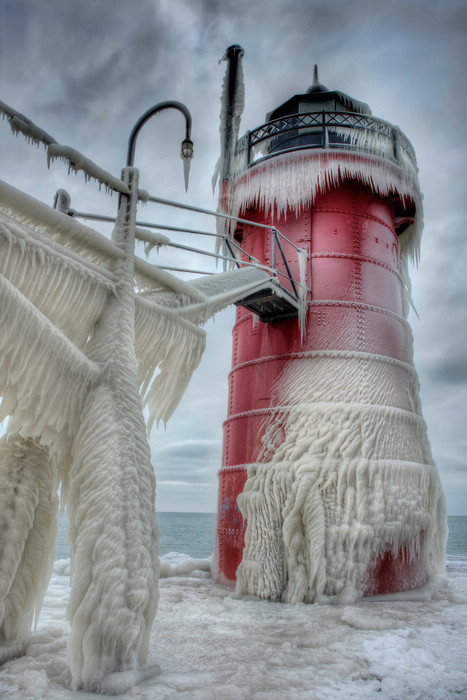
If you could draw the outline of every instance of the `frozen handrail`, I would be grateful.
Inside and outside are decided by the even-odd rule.
[[[181,203],[175,201],[142,194],[141,199],[145,202],[149,201],[155,203],[161,204],[204,214],[236,222],[254,226],[260,228],[271,230],[275,228],[273,225],[264,224],[227,214],[226,213],[207,209]]]
[[[38,145],[42,143],[46,147],[52,144],[56,143],[55,139],[35,124],[27,117],[1,101],[0,102],[0,114],[8,119],[11,128],[14,134],[21,133],[29,141],[31,141]]]
[[[49,166],[52,161],[59,160],[66,162],[70,171],[83,171],[86,180],[95,180],[109,191],[114,191],[124,194],[128,194],[128,189],[122,180],[102,168],[73,148],[59,144],[56,140],[24,115],[16,111],[5,103],[0,101],[0,115],[7,118],[14,134],[21,133],[29,142],[45,145],[47,152],[47,162]]]
[[[157,197],[141,192],[139,197],[143,201],[156,203],[176,208],[230,220],[264,229],[271,232],[275,242],[272,248],[272,262],[271,266],[264,265],[255,260],[234,241],[224,234],[216,233],[177,226],[137,221],[136,225],[140,227],[215,237],[224,240],[224,247],[228,247],[230,255],[209,252],[198,248],[169,241],[163,245],[222,260],[227,263],[234,263],[238,267],[251,266],[268,271],[271,276],[277,278],[282,278],[290,284],[293,296],[298,299],[305,297],[307,289],[302,280],[294,279],[282,245],[281,240],[291,246],[296,252],[298,257],[305,255],[308,259],[308,254],[292,242],[274,226],[260,223],[239,217],[235,217],[221,212],[182,203]],[[74,217],[93,219],[109,222],[115,221],[113,217],[83,213],[70,209],[69,214]],[[191,272],[187,268],[159,265],[161,269],[184,272]],[[277,267],[277,250],[286,272],[281,272]],[[233,245],[242,257],[237,257],[232,249]],[[136,229],[136,238],[143,240],[138,234]],[[192,270],[192,272],[201,274],[199,270]]]
[[[165,200],[153,197],[148,201],[156,201],[160,203],[179,208],[191,210],[199,213],[208,214],[222,218],[233,220],[237,222],[255,226],[269,230],[276,234],[298,251],[302,250],[291,241],[279,230],[275,226],[258,223],[238,217],[234,217],[223,213],[187,205],[169,200]],[[194,229],[190,229],[185,227],[175,226],[137,220],[136,225],[142,227],[164,230],[169,231],[194,234],[219,238],[225,238],[225,234]],[[116,218],[109,216],[82,212],[71,209],[67,212],[71,217],[100,221],[110,223],[115,222]]]
[[[180,227],[169,226],[136,221],[136,226],[185,233],[222,238],[232,254],[225,255],[178,243],[169,240],[162,242],[161,245],[190,252],[235,264],[239,267],[254,267],[268,272],[271,277],[282,278],[290,283],[293,290],[293,294],[298,300],[307,290],[300,281],[294,279],[279,238],[290,244],[298,253],[304,252],[295,245],[285,236],[273,226],[266,226],[262,227],[271,231],[285,267],[287,275],[276,268],[276,246],[272,247],[273,255],[272,266],[265,265],[254,259],[235,242],[224,235],[210,232]],[[116,219],[108,216],[88,214],[69,210],[73,217],[89,219],[112,223]],[[200,274],[213,274],[199,270],[165,265],[158,265],[158,269]],[[141,235],[141,229],[136,228],[135,235],[138,240],[147,241],[145,237]],[[239,254],[244,256],[248,259],[236,257],[232,250],[233,245]],[[135,257],[135,263],[139,271],[139,259]],[[302,288],[302,294],[298,290]]]

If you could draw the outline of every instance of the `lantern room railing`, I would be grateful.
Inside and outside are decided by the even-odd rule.
[[[245,134],[237,143],[235,171],[239,173],[265,159],[287,152],[305,149],[341,149],[383,157],[401,166],[409,171],[417,171],[416,157],[412,145],[399,128],[385,121],[368,115],[345,112],[330,112],[324,110],[320,112],[313,112],[289,115],[268,122]]]

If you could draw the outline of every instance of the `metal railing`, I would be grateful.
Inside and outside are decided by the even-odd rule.
[[[384,157],[406,168],[417,169],[415,152],[410,142],[399,128],[385,121],[368,115],[345,112],[329,112],[324,110],[320,112],[313,112],[290,115],[273,120],[245,134],[237,143],[237,172],[265,159],[288,151],[307,149],[340,149],[363,152]]]
[[[270,231],[272,239],[270,250],[270,265],[263,263],[243,249],[236,240],[226,234],[171,225],[154,223],[140,220],[136,221],[136,238],[138,238],[138,228],[150,229],[201,236],[213,237],[220,240],[219,252],[215,252],[199,247],[177,242],[171,240],[161,246],[180,250],[221,261],[226,268],[230,266],[243,267],[249,266],[266,271],[287,292],[298,302],[304,299],[308,290],[302,282],[293,275],[291,267],[293,265],[299,269],[299,254],[306,254],[275,227],[215,211],[156,197],[149,197],[146,201],[187,210],[193,212],[264,229]],[[64,212],[73,217],[111,223],[115,221],[114,217],[82,212],[70,208]],[[170,271],[207,275],[216,273],[195,268],[180,267],[158,264],[159,268]],[[142,242],[147,242],[146,238],[141,238]],[[289,256],[285,255],[288,248]]]
[[[262,263],[241,248],[235,240],[222,235],[224,250],[229,250],[230,256],[220,256],[224,259],[234,264],[239,268],[246,265],[251,265],[262,269],[270,273],[272,278],[277,279],[278,283],[298,301],[304,298],[307,290],[302,283],[293,276],[289,262],[285,252],[283,243],[291,248],[295,251],[297,258],[296,263],[298,266],[298,257],[303,249],[299,248],[277,229],[271,226],[270,229],[272,238],[271,253],[271,265],[269,266]],[[284,272],[278,268],[278,262],[283,264]],[[251,221],[251,225],[255,225]]]

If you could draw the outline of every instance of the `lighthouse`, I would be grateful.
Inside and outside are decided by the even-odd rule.
[[[399,128],[373,115],[368,105],[320,83],[316,66],[311,87],[268,112],[265,123],[238,139],[238,126],[244,98],[241,77],[242,50],[237,46],[228,48],[221,123],[222,158],[220,204],[237,222],[229,231],[244,261],[255,261],[281,274],[284,289],[303,303],[285,305],[263,294],[239,300],[236,311],[222,466],[220,470],[215,578],[237,586],[237,592],[285,602],[354,601],[364,597],[418,588],[444,572],[447,529],[445,502],[420,406],[418,378],[413,363],[412,336],[407,317],[410,301],[409,261],[418,261],[422,222],[422,207],[414,149]]]

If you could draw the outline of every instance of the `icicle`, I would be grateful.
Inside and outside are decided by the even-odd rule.
[[[160,305],[156,305],[148,298],[138,298],[136,305],[135,330],[135,350],[138,363],[138,381],[143,404],[149,406],[150,420],[148,424],[149,433],[155,420],[167,421],[178,404],[188,384],[193,373],[200,361],[205,345],[205,331],[175,315],[172,309],[165,309]]]
[[[234,217],[251,206],[264,209],[265,215],[272,213],[278,217],[284,216],[289,208],[297,212],[304,206],[312,204],[317,191],[325,191],[347,179],[357,180],[370,187],[372,191],[382,196],[397,192],[404,199],[414,201],[416,209],[416,221],[414,226],[402,234],[405,238],[404,250],[414,261],[418,259],[421,234],[423,225],[422,202],[417,173],[413,166],[409,169],[404,169],[400,166],[374,156],[354,154],[336,149],[331,152],[306,152],[283,154],[254,166],[230,183],[231,212]]]
[[[11,128],[14,134],[20,133],[25,136],[28,142],[34,143],[37,145],[43,144],[46,146],[57,142],[52,137],[36,125],[29,119],[4,103],[0,101],[0,113],[4,116],[8,118]]]
[[[231,164],[234,154],[239,131],[241,118],[245,102],[245,90],[243,78],[242,58],[244,53],[242,48],[238,45],[233,45],[228,48],[222,60],[228,61],[228,65],[224,79],[221,100],[220,127],[221,141],[221,161],[220,170],[222,180],[230,179],[231,175]]]
[[[135,230],[135,236],[137,240],[142,241],[147,243],[144,248],[146,256],[148,256],[153,248],[157,248],[158,253],[161,247],[170,245],[170,239],[164,234],[137,227]]]
[[[154,421],[167,421],[181,398],[203,354],[205,345],[205,332],[198,327],[219,311],[235,301],[262,288],[271,281],[267,272],[253,268],[244,268],[202,278],[186,284],[191,296],[174,291],[162,290],[136,296],[136,339],[135,349],[138,362],[138,378],[143,404],[148,406],[151,418],[147,427],[150,431]],[[192,303],[195,293],[203,300]]]
[[[0,274],[0,326],[2,330],[0,337],[0,391],[2,398],[0,409],[0,420],[11,414],[9,432],[20,430],[25,435],[42,436],[45,443],[70,439],[91,381],[97,377],[97,367],[88,359],[44,316]]]
[[[229,193],[229,182],[233,175],[233,168],[240,124],[245,102],[245,92],[242,63],[243,49],[238,45],[233,45],[228,48],[222,60],[228,61],[228,66],[225,74],[221,99],[220,128],[221,153],[219,164],[215,169],[220,175],[219,200],[219,211],[230,215],[231,211]],[[232,235],[232,222],[228,220],[217,219],[217,231],[219,235]],[[221,237],[216,240],[216,253],[218,253],[221,245]],[[213,189],[217,179],[217,175],[213,181]]]
[[[56,470],[50,459],[48,450],[32,438],[25,439],[17,434],[9,437],[3,436],[0,441],[0,640],[4,642],[23,640],[29,636],[35,610],[37,620],[48,583],[54,559],[57,522],[58,498],[57,494],[58,482]]]
[[[0,246],[1,254],[0,271],[11,282],[46,316],[74,342],[83,347],[92,328],[103,309],[109,293],[114,290],[114,281],[106,270],[81,258],[57,244],[44,238],[40,234],[18,225],[10,219],[0,214]]]
[[[95,180],[106,187],[106,191],[111,190],[119,192],[123,194],[128,194],[128,189],[121,179],[117,178],[98,166],[92,161],[71,147],[61,145],[55,142],[48,145],[47,152],[48,165],[55,160],[60,160],[68,164],[70,170],[76,172],[83,171],[86,180],[90,179]]]
[[[297,252],[297,257],[299,272],[299,293],[301,300],[305,299],[307,290],[306,281],[306,267],[308,260],[308,254],[306,250],[298,248],[296,252]]]
[[[388,124],[387,133],[378,132],[368,129],[356,129],[355,127],[335,126],[330,127],[330,133],[334,133],[343,138],[343,140],[353,146],[360,151],[365,151],[370,154],[379,156],[390,160],[394,158],[394,149],[393,130]],[[414,168],[413,163],[410,163],[410,171]]]
[[[184,156],[183,161],[183,167],[184,177],[185,191],[189,190],[188,189],[189,181],[189,177],[191,162],[191,158],[185,158]]]

